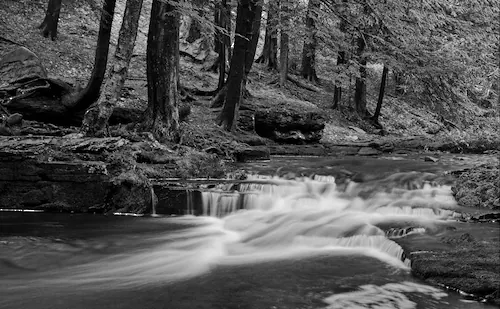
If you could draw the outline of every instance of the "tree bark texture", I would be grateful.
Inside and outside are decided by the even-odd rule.
[[[156,138],[161,141],[170,141],[177,142],[179,138],[179,122],[178,103],[179,99],[178,88],[179,60],[179,31],[180,17],[171,2],[164,2],[160,0],[153,0],[147,46],[147,70],[148,92],[148,107],[145,113],[145,118],[144,123],[147,130],[151,131]]]
[[[342,94],[342,88],[340,85],[340,81],[337,80],[335,84],[334,90],[333,109],[337,109],[341,100]],[[343,51],[339,51],[338,53],[337,62],[337,66],[342,65],[345,63],[345,52]]]
[[[257,47],[260,35],[261,20],[262,14],[262,10],[263,6],[262,1],[258,1],[256,6],[255,15],[254,19],[252,23],[252,35],[249,44],[249,48],[247,49],[245,69],[245,76],[247,76],[251,70],[254,62]]]
[[[266,64],[268,69],[273,70],[278,70],[278,63],[277,58],[278,52],[278,30],[279,22],[278,18],[279,16],[278,11],[279,5],[279,1],[270,1],[268,5],[266,27],[265,39],[262,53],[257,60],[257,63],[262,63]]]
[[[45,17],[43,21],[38,28],[41,29],[42,33],[44,37],[49,37],[53,40],[55,40],[57,36],[57,32],[62,0],[49,0],[47,8]]]
[[[385,92],[386,83],[388,72],[388,67],[384,64],[382,75],[377,104],[376,109],[372,118],[373,121],[377,124],[379,124],[379,118],[383,101],[384,96]]]
[[[306,38],[304,44],[302,56],[302,68],[301,75],[310,81],[314,82],[318,81],[316,70],[316,56],[315,58],[317,43],[316,30],[316,20],[318,16],[318,12],[320,8],[320,0],[309,0],[307,12],[306,25]]]
[[[281,87],[284,87],[288,78],[288,66],[289,44],[289,36],[288,32],[289,22],[289,0],[280,1],[281,5],[280,10],[280,23],[281,21],[280,30],[280,78],[279,83]]]
[[[74,112],[83,112],[96,101],[99,97],[101,86],[105,77],[107,63],[109,50],[109,45],[116,0],[105,0],[103,4],[103,12],[101,13],[100,24],[95,55],[94,65],[91,77],[85,88],[74,96],[70,98],[70,110]]]
[[[340,80],[337,78],[335,82],[334,92],[333,109],[337,109],[340,103],[342,96],[342,89]],[[343,33],[347,32],[346,31],[346,23],[345,19],[346,15],[346,6],[347,0],[343,0],[340,12],[341,16],[345,17],[340,19],[339,28],[339,30]],[[339,49],[337,59],[337,67],[341,66],[346,63],[346,52],[339,47]],[[339,71],[340,73],[340,67],[339,69],[338,67]]]
[[[225,83],[226,67],[226,63],[231,59],[230,42],[230,6],[227,2],[227,0],[221,0],[221,2],[216,4],[215,9],[214,15],[215,19],[215,24],[220,28],[224,29],[226,33],[222,33],[224,32],[216,29],[215,38],[215,50],[219,55],[217,62],[217,65],[219,73],[218,85],[217,90],[221,90]]]
[[[356,41],[357,41],[357,51],[358,59],[360,67],[359,68],[359,72],[360,76],[356,78],[354,102],[357,113],[362,117],[368,117],[368,112],[366,106],[367,103],[366,98],[366,66],[367,62],[366,58],[363,54],[365,49],[365,42],[363,37],[359,36]]]
[[[238,111],[246,77],[245,75],[248,50],[250,47],[252,35],[252,27],[257,11],[257,5],[260,0],[242,0],[238,3],[236,23],[235,39],[227,85],[227,92],[223,108],[217,119],[218,125],[222,126],[225,130],[229,131],[233,130],[237,121]]]
[[[97,102],[90,107],[85,114],[82,130],[86,135],[97,136],[102,136],[106,135],[106,127],[120,96],[121,90],[125,82],[137,35],[139,21],[143,0],[127,0],[122,23],[120,30],[112,67],[109,73],[109,77],[105,84]]]

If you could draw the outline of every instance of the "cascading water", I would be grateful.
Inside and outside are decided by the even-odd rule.
[[[114,290],[136,291],[167,287],[167,291],[187,282],[199,289],[207,277],[228,276],[235,270],[250,269],[270,281],[272,276],[265,276],[273,264],[289,268],[295,260],[305,267],[300,277],[315,276],[309,272],[308,260],[323,259],[334,261],[333,277],[337,271],[339,277],[323,279],[322,283],[339,280],[337,291],[313,297],[323,302],[314,308],[363,308],[377,305],[386,308],[417,308],[404,294],[426,294],[436,300],[445,297],[441,290],[409,281],[408,270],[411,262],[406,258],[402,248],[392,240],[418,233],[435,233],[453,217],[456,206],[449,187],[436,185],[434,174],[418,173],[398,173],[383,179],[361,183],[351,182],[337,185],[333,176],[301,177],[294,179],[267,176],[251,175],[247,179],[188,191],[185,216],[129,219],[156,225],[155,232],[142,237],[130,231],[127,237],[108,238],[109,244],[83,242],[84,246],[77,244],[62,245],[60,241],[48,239],[40,249],[43,254],[53,254],[55,245],[64,252],[70,251],[77,256],[82,255],[86,259],[74,261],[70,259],[61,267],[51,267],[51,263],[43,264],[43,275],[26,273],[21,281],[18,274],[3,277],[0,282],[9,288],[9,298],[0,301],[0,307],[21,308],[28,290],[60,291],[67,287],[80,293]],[[357,268],[373,264],[378,269],[386,267],[388,275],[406,276],[403,280],[374,282],[366,279],[370,273],[356,275],[360,284],[344,288],[340,282],[355,275]],[[25,269],[34,262],[30,257],[25,264],[14,254],[15,269]],[[127,245],[126,249],[114,251],[115,244]],[[228,281],[215,279],[218,285]],[[109,245],[113,253],[105,254]],[[232,292],[234,283],[228,282]],[[201,202],[201,208],[195,204]]]
[[[344,190],[339,190],[332,176],[324,176],[304,177],[293,180],[288,180],[276,177],[252,175],[234,191],[234,184],[224,184],[214,189],[202,192],[203,210],[204,215],[218,218],[223,229],[236,235],[237,241],[226,246],[228,260],[247,259],[250,254],[253,260],[262,260],[331,251],[350,250],[377,257],[389,263],[407,268],[411,263],[404,255],[402,248],[389,239],[401,237],[415,233],[424,233],[427,228],[431,229],[436,222],[444,220],[453,215],[453,208],[456,206],[449,187],[436,186],[431,181],[436,175],[425,173],[399,173],[376,183],[349,183]]]

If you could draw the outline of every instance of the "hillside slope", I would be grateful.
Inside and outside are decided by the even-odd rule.
[[[63,1],[58,38],[55,42],[41,36],[37,27],[43,18],[46,5],[46,0],[4,0],[0,12],[0,55],[21,45],[25,46],[39,55],[50,76],[64,80],[72,84],[84,84],[88,78],[92,69],[99,17],[99,11],[91,6],[85,1]],[[498,120],[494,107],[486,109],[467,101],[450,103],[444,100],[442,105],[434,106],[425,102],[419,102],[415,96],[397,97],[391,94],[391,84],[389,84],[380,120],[384,127],[387,135],[384,139],[421,136],[429,140],[445,140],[451,143],[465,147],[475,143],[497,145]],[[354,114],[347,102],[342,102],[340,110],[331,110],[333,94],[332,76],[321,75],[321,61],[318,65],[321,82],[319,86],[310,85],[318,91],[307,90],[291,83],[283,89],[272,83],[277,77],[276,73],[269,72],[256,63],[249,77],[249,91],[254,97],[251,102],[271,102],[278,99],[282,102],[293,102],[306,105],[312,104],[321,109],[327,121],[321,143],[338,143],[380,140],[379,132]],[[224,143],[228,148],[234,138],[215,127],[214,120],[218,111],[208,107],[210,97],[196,97],[197,101],[192,103],[192,114],[183,129],[187,132],[184,143],[196,146],[202,143],[204,148],[211,143]],[[128,79],[121,104],[145,109],[147,98],[145,68],[145,53],[150,5],[151,1],[145,0],[140,25],[140,29]],[[211,90],[216,87],[217,75],[203,70],[202,64],[194,63],[187,59],[181,59],[181,83],[189,87]],[[381,69],[377,65],[369,67],[368,94],[368,102],[369,110],[374,111],[376,102]],[[114,50],[124,7],[125,0],[118,0],[114,21],[111,54]],[[349,100],[352,95],[343,95]]]

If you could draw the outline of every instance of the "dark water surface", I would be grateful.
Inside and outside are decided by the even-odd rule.
[[[331,301],[330,308],[488,308],[481,304],[464,302],[455,294],[447,294],[413,279],[407,270],[392,266],[373,258],[357,254],[339,253],[324,254],[257,263],[215,263],[207,270],[197,272],[195,264],[206,258],[196,245],[191,249],[199,253],[177,265],[194,271],[177,280],[162,280],[161,275],[167,278],[172,269],[164,268],[161,262],[170,263],[168,252],[161,248],[169,240],[157,236],[187,230],[200,222],[170,218],[145,218],[111,217],[87,215],[0,213],[0,296],[0,308],[190,308],[328,308],[328,298],[335,294],[344,298]],[[141,266],[138,271],[151,270],[148,275],[151,280],[135,281],[128,278],[131,273],[121,269],[123,276],[101,282],[97,279],[105,277],[101,268],[116,267],[112,260],[121,259],[124,255],[140,257],[129,261]],[[92,280],[81,276],[82,269],[96,279]]]
[[[438,172],[449,169],[450,165],[397,158],[332,160],[305,158],[277,158],[270,162],[246,164],[247,169],[269,175],[277,168],[289,169],[295,173],[329,175],[327,171],[345,169],[369,175],[368,184],[351,184],[340,190],[332,179],[327,177],[313,177],[296,180],[273,178],[239,187],[242,192],[229,192],[224,186],[201,193],[206,216],[156,217],[118,217],[114,216],[0,212],[0,308],[76,308],[171,308],[175,309],[294,308],[493,308],[483,304],[465,301],[457,294],[433,287],[413,278],[402,250],[391,238],[417,233],[433,233],[453,221],[453,212],[457,207],[449,187],[431,184],[428,172]]]

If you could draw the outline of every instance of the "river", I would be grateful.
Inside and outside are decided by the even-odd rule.
[[[441,164],[386,158],[382,160],[309,160],[307,168],[299,168],[301,159],[248,164],[246,168],[258,173],[237,184],[221,184],[202,191],[201,205],[187,205],[186,214],[200,208],[199,215],[144,217],[105,216],[101,215],[0,212],[0,308],[266,308],[491,308],[484,304],[464,300],[457,294],[431,286],[412,277],[409,268],[411,262],[393,239],[417,233],[436,233],[453,223],[457,207],[449,186],[436,174],[447,167]],[[347,168],[351,174],[363,172],[359,182],[340,182],[333,176]],[[261,176],[277,168],[290,170],[294,177]]]

